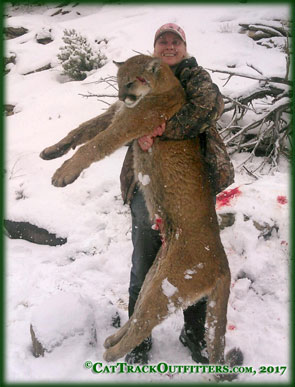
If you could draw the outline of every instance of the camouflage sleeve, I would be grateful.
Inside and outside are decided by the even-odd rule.
[[[186,92],[187,103],[168,121],[165,132],[161,137],[163,140],[168,139],[181,140],[195,137],[202,132],[215,121],[219,118],[222,113],[224,105],[219,89],[212,81],[209,73],[199,66],[192,68],[184,68],[181,72],[179,77],[180,81]]]

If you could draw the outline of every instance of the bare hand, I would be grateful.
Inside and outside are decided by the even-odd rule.
[[[152,137],[147,135],[138,139],[138,142],[140,147],[143,151],[147,151],[153,144],[153,140],[154,141]]]
[[[147,151],[153,144],[154,140],[152,139],[158,136],[161,136],[165,130],[166,126],[166,122],[165,122],[156,128],[154,130],[151,135],[145,135],[138,139],[138,142],[140,147],[143,151]]]
[[[166,128],[166,122],[165,122],[159,126],[158,127],[154,129],[153,133],[151,135],[152,137],[161,136],[164,132]]]

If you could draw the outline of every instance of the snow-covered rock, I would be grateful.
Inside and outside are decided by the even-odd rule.
[[[44,356],[44,352],[50,352],[56,347],[62,345],[63,341],[76,335],[83,336],[83,341],[94,344],[96,340],[95,322],[93,310],[89,303],[78,294],[69,294],[61,293],[44,300],[44,303],[33,309],[32,314],[30,328],[33,346],[33,352],[36,357],[41,355]]]

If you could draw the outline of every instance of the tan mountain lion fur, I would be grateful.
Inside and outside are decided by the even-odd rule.
[[[146,277],[132,316],[127,323],[114,334],[106,339],[104,357],[105,361],[115,361],[133,349],[149,336],[153,328],[159,324],[178,308],[186,308],[207,296],[206,331],[206,339],[209,362],[213,364],[221,364],[225,362],[224,355],[227,307],[230,289],[230,272],[226,255],[221,242],[214,202],[201,153],[198,139],[179,141],[161,141],[158,136],[149,151],[142,151],[137,141],[133,142],[135,175],[147,185],[141,184],[151,219],[162,218],[164,242],[153,264]],[[118,71],[119,101],[103,114],[83,124],[71,132],[57,144],[45,149],[41,154],[42,158],[49,159],[61,156],[70,148],[86,142],[80,149],[55,172],[51,182],[56,186],[61,187],[71,183],[80,175],[81,171],[110,154],[123,145],[144,135],[152,133],[154,129],[174,115],[185,102],[185,92],[169,67],[156,58],[142,55],[138,55],[121,64]]]

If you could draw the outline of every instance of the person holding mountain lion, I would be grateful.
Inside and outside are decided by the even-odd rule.
[[[210,76],[187,51],[186,37],[182,28],[171,22],[160,27],[155,33],[153,58],[141,56],[127,61],[122,74],[118,71],[119,101],[110,107],[105,113],[82,124],[58,143],[43,150],[40,156],[44,159],[50,159],[62,156],[70,149],[86,142],[79,150],[56,171],[52,179],[52,184],[58,187],[62,187],[73,182],[92,162],[97,161],[131,140],[120,175],[122,195],[125,204],[130,204],[132,219],[132,236],[133,248],[129,290],[129,298],[128,313],[130,318],[135,312],[139,313],[137,299],[142,301],[146,295],[140,292],[146,277],[152,281],[157,256],[161,248],[164,255],[168,249],[162,248],[161,229],[161,217],[152,225],[146,201],[134,172],[139,152],[141,160],[149,164],[153,157],[144,157],[150,152],[155,152],[160,157],[161,153],[155,151],[160,148],[175,149],[183,142],[190,143],[191,160],[196,160],[192,139],[198,139],[202,150],[202,170],[205,163],[206,173],[202,172],[204,186],[209,188],[200,187],[207,194],[199,197],[200,206],[211,195],[209,212],[216,225],[210,229],[210,237],[215,240],[221,263],[215,262],[214,253],[206,251],[205,255],[210,255],[212,271],[217,271],[213,280],[214,284],[218,282],[218,276],[227,279],[224,283],[226,297],[219,302],[227,305],[229,282],[229,270],[225,255],[220,241],[213,197],[233,183],[234,171],[224,144],[216,129],[216,122],[222,114],[224,105],[219,89],[212,81]],[[206,291],[194,299],[196,287],[202,288],[203,279],[194,272],[195,278],[194,286],[190,291],[194,304],[184,310],[184,326],[180,335],[180,341],[190,349],[193,359],[197,362],[208,363],[209,359],[206,349],[205,330],[206,310],[213,307],[213,301],[207,305]],[[115,359],[125,352],[127,363],[148,363],[152,340],[149,332],[144,336],[124,336],[134,322],[129,319],[129,323],[105,342],[106,359]],[[167,77],[162,80],[161,86],[167,94],[165,101],[171,100],[169,106],[161,100],[163,107],[151,103],[153,97],[157,102],[156,83],[152,84],[157,76],[157,71],[164,75],[166,70],[160,71],[161,66],[165,66],[170,74],[170,81],[175,87],[167,89]],[[133,83],[128,78],[128,62],[142,71],[142,61],[148,63],[143,66],[147,78],[137,75]],[[152,200],[160,201],[157,192],[157,184],[153,183]],[[215,348],[220,355],[211,355],[211,359],[222,357],[222,344],[217,344]],[[187,265],[196,254],[195,250],[185,257]],[[186,204],[188,200],[196,207],[194,195],[190,198],[186,192]],[[220,312],[222,316],[222,332],[225,328],[225,312]],[[178,201],[171,213],[178,217]],[[189,213],[192,220],[198,215],[199,207],[197,212]],[[186,298],[188,290],[184,287],[183,298]],[[161,107],[164,112],[166,107],[167,116],[162,114]],[[191,169],[197,170],[197,166],[193,164]],[[191,163],[185,167],[189,172]],[[177,163],[182,166],[182,157]],[[220,332],[220,343],[224,334]],[[171,95],[178,90],[178,96]],[[172,163],[171,153],[167,152]],[[154,88],[153,95],[148,94]],[[145,108],[140,115],[140,108]],[[129,339],[134,338],[134,345]],[[125,107],[121,110],[123,100]],[[166,195],[167,203],[170,198]],[[195,229],[196,234],[201,230]],[[213,292],[214,298],[218,294]],[[153,265],[153,271],[149,270]],[[190,250],[195,248],[191,245]]]
[[[201,141],[205,161],[208,167],[208,174],[212,187],[212,195],[216,195],[227,187],[233,182],[234,174],[233,168],[223,142],[216,129],[216,122],[222,114],[224,104],[218,88],[212,81],[208,72],[198,65],[196,59],[188,54],[187,49],[186,35],[182,28],[173,23],[167,23],[160,27],[155,33],[153,56],[159,58],[171,68],[185,90],[187,102],[169,121],[157,128],[151,136],[144,136],[138,140],[141,149],[147,151],[152,147],[154,137],[159,136],[163,141],[176,140],[182,140],[199,136]],[[153,229],[151,224],[143,195],[135,181],[133,167],[132,147],[130,145],[124,161],[121,174],[121,186],[124,203],[130,204],[132,219],[132,239],[134,248],[132,256],[132,265],[130,277],[128,313],[132,315],[136,301],[145,277],[155,258],[162,243],[159,231]],[[205,329],[206,300],[204,299],[184,311],[184,325],[179,340],[190,349],[193,359],[198,362],[207,362],[206,356],[203,356],[205,347],[204,335]],[[152,339],[150,337],[126,356],[126,361],[130,363],[148,363],[148,351],[151,349]]]

